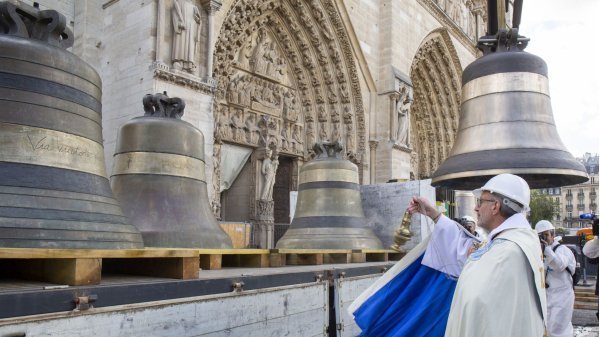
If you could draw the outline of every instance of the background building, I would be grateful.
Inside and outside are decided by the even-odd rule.
[[[583,213],[594,213],[598,214],[598,194],[599,184],[598,180],[599,154],[585,153],[582,157],[577,158],[585,167],[590,178],[587,182],[581,184],[556,188],[541,189],[542,193],[547,195],[559,203],[558,208],[559,213],[553,221],[554,225],[567,228],[580,228],[589,226],[589,221],[581,221],[578,216]]]

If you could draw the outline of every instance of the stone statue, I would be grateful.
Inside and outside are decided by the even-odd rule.
[[[353,153],[355,152],[354,139],[354,135],[353,126],[351,123],[347,124],[346,125],[346,141],[345,143],[346,147],[346,151],[348,154]]]
[[[245,131],[244,132],[245,125],[243,119],[243,111],[240,109],[236,109],[236,110],[231,119],[231,124],[233,128],[233,132],[234,140],[238,142],[245,142],[246,138]]]
[[[250,113],[245,123],[245,129],[247,133],[248,143],[253,144],[258,144],[260,137],[260,130],[258,126],[257,125],[256,119],[254,114]]]
[[[217,109],[217,119],[215,131],[215,137],[217,141],[220,141],[231,138],[231,133],[230,124],[228,116],[228,108],[220,104]]]
[[[403,94],[397,103],[397,116],[398,120],[397,122],[396,139],[400,145],[409,146],[409,115],[410,107],[413,101],[412,96],[409,89],[407,88],[403,90]]]
[[[314,124],[311,122],[306,124],[306,135],[307,147],[310,149],[312,149],[312,147],[315,143],[316,141],[314,128]]]
[[[303,136],[301,133],[301,130],[299,125],[294,125],[293,128],[292,138],[294,143],[294,150],[298,153],[302,152],[304,143]]]
[[[334,142],[341,142],[341,137],[339,123],[333,123],[331,140]]]
[[[174,68],[180,70],[182,69],[188,72],[192,72],[196,69],[197,56],[197,45],[200,41],[201,23],[201,19],[200,12],[197,6],[189,0],[174,0],[172,11],[172,16],[174,32],[172,50],[172,60]]]
[[[328,134],[326,129],[327,123],[320,123],[319,138],[321,142],[329,141]]]
[[[272,199],[273,188],[275,181],[275,177],[277,169],[279,164],[277,155],[272,156],[272,149],[266,148],[265,158],[262,163],[261,172],[263,176],[263,184],[261,193],[260,198],[262,200],[271,201]]]

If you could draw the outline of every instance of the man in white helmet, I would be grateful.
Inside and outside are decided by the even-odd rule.
[[[547,325],[549,337],[573,337],[573,327],[571,323],[574,301],[573,280],[572,275],[575,273],[576,263],[575,257],[569,248],[560,244],[555,237],[555,228],[548,220],[540,220],[535,226],[535,230],[538,234],[543,248],[546,285],[547,307],[548,316]]]
[[[467,215],[460,218],[460,224],[472,234],[476,236],[477,236],[476,227],[476,223],[474,218],[470,216]]]
[[[492,178],[482,187],[473,192],[478,199],[476,209],[478,225],[488,232],[488,243],[471,253],[473,242],[465,239],[467,235],[425,199],[420,197],[414,197],[407,209],[412,213],[419,212],[434,219],[436,226],[422,263],[435,269],[442,265],[448,271],[452,271],[453,267],[460,274],[455,290],[445,331],[445,337],[542,337],[544,333],[544,322],[546,314],[546,301],[542,254],[538,237],[531,228],[524,214],[529,209],[530,191],[528,184],[520,177],[510,174],[501,174]]]

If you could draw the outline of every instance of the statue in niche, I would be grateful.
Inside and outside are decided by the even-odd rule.
[[[405,88],[401,91],[403,92],[400,98],[397,102],[397,108],[396,106],[397,116],[397,122],[396,139],[399,144],[404,146],[409,147],[409,131],[410,127],[409,122],[409,115],[410,107],[413,101],[410,89]]]
[[[346,153],[351,154],[355,152],[354,139],[353,125],[350,123],[346,125],[346,143],[345,141],[346,147]]]
[[[352,123],[353,117],[349,105],[345,105],[343,109],[344,109],[343,117],[344,121],[345,124],[349,124]]]
[[[250,39],[250,41],[244,46],[240,52],[238,59],[238,63],[241,68],[248,69],[250,66],[250,60],[253,54],[254,49],[256,48],[257,43],[255,35],[253,35]]]
[[[221,141],[225,139],[230,139],[231,135],[230,122],[228,116],[228,107],[221,105],[217,109],[217,121],[215,131],[215,137],[217,141]]]
[[[459,1],[460,0],[452,0],[448,5],[449,8],[447,8],[448,15],[456,24],[460,26],[461,22],[460,23],[461,16],[460,12],[461,12]]]
[[[290,137],[289,130],[285,122],[284,124],[281,130],[280,137],[281,135],[281,149],[284,150],[288,150],[289,148],[289,143]]]
[[[191,73],[196,70],[197,54],[197,46],[200,41],[201,25],[201,15],[197,6],[191,0],[174,0],[171,13],[172,17],[174,32],[172,43],[172,60],[174,68],[178,70],[183,70]]]
[[[260,198],[260,200],[264,200],[269,201],[273,200],[272,198],[273,188],[275,181],[275,177],[276,173],[279,163],[277,154],[273,154],[273,151],[269,148],[267,148],[265,154],[265,158],[262,163],[261,172],[263,176],[263,183]]]
[[[339,142],[341,143],[340,124],[338,123],[333,123],[331,140],[334,142]]]
[[[337,103],[337,97],[336,90],[335,86],[329,86],[328,89],[328,102],[331,104]]]
[[[258,37],[256,46],[253,53],[250,63],[251,70],[255,72],[255,73],[266,74],[268,62],[269,63],[273,61],[274,54],[273,45],[269,42],[267,38],[267,34],[265,29],[260,29],[258,33]]]
[[[298,125],[294,125],[293,127],[292,140],[293,138],[295,148],[294,149],[296,153],[298,153],[302,152],[304,143],[303,136],[301,132],[301,127]]]
[[[340,121],[340,113],[338,109],[337,110],[337,106],[332,104],[330,107],[331,114],[330,112],[331,117],[331,121],[336,123]]]
[[[319,138],[321,142],[328,141],[329,141],[328,137],[327,128],[327,123],[320,123]]]
[[[267,145],[271,145],[272,144],[277,147],[278,147],[280,143],[279,138],[280,137],[279,132],[279,126],[278,121],[274,118],[269,117],[271,116],[264,116],[266,122],[267,130]]]
[[[228,102],[237,104],[239,103],[238,86],[238,82],[241,87],[241,81],[237,80],[239,79],[233,79],[235,80],[231,80],[228,86],[227,98]]]
[[[316,142],[316,140],[314,130],[314,123],[310,122],[311,123],[307,123],[306,128],[306,138],[307,144],[309,149],[312,149],[312,144],[313,146]]]
[[[283,96],[283,114],[285,118],[291,121],[296,121],[298,117],[298,111],[297,102],[295,96],[292,91],[287,91]]]
[[[255,114],[251,113],[249,113],[249,115],[245,123],[245,130],[247,134],[247,139],[248,143],[253,144],[258,144],[260,136],[260,129],[257,125]]]
[[[239,109],[236,109],[231,119],[231,124],[233,131],[234,140],[238,142],[245,142],[246,137],[245,134],[245,130],[244,132],[245,125],[243,121],[243,110]]]
[[[254,80],[256,79],[252,78],[248,79],[247,76],[244,80],[244,85],[239,90],[241,96],[240,101],[239,103],[250,108],[252,99],[253,98],[256,91],[257,85]]]
[[[328,115],[327,117],[327,112],[323,105],[319,105],[318,110],[318,119],[320,122],[324,122],[327,121]]]
[[[340,93],[341,101],[344,103],[348,103],[350,102],[348,89],[347,88],[346,84],[342,83],[341,85],[340,83]]]

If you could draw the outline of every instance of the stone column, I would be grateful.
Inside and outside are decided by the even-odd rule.
[[[370,164],[369,162],[370,170],[370,184],[376,184],[376,152],[378,144],[378,141],[369,141],[370,155]]]
[[[207,38],[206,71],[205,82],[209,82],[209,83],[213,81],[212,75],[214,46],[214,37],[213,39],[214,31],[214,14],[221,9],[221,1],[217,0],[203,0],[202,5],[208,14],[208,25]]]
[[[396,140],[396,132],[398,125],[397,109],[398,99],[400,98],[400,94],[398,92],[394,92],[389,95],[390,101],[390,110],[389,117],[390,115],[389,130],[389,139],[393,142],[397,141]]]

